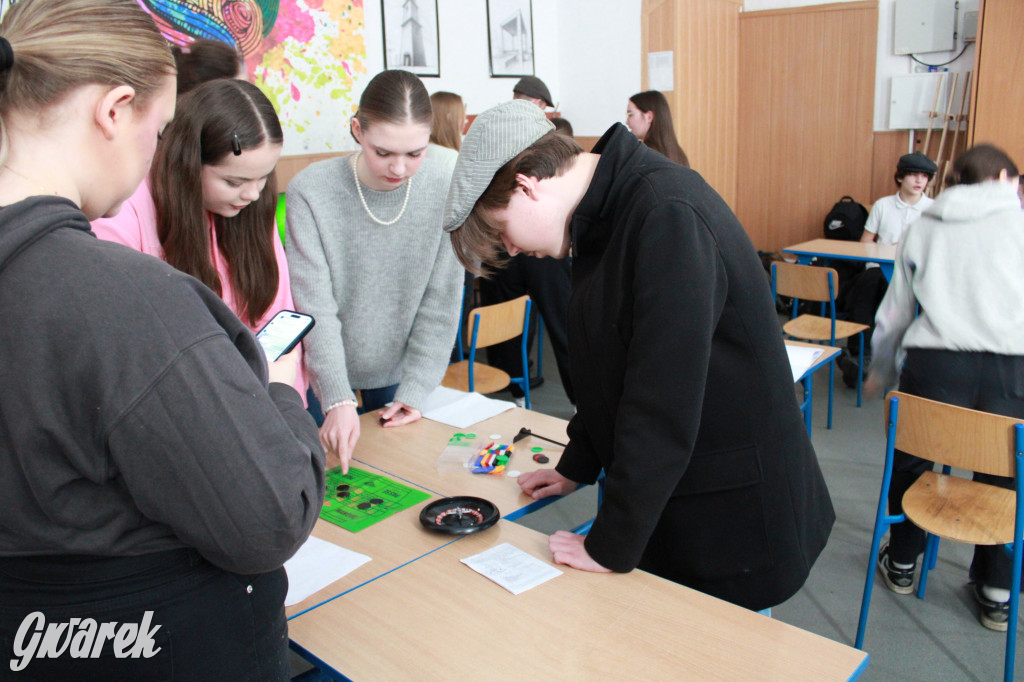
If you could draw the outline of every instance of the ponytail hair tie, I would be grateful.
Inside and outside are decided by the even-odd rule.
[[[242,151],[241,145],[238,137],[237,133],[234,133],[231,140],[233,155],[237,156],[241,155]]]
[[[9,71],[14,63],[14,51],[9,41],[0,35],[0,73]]]

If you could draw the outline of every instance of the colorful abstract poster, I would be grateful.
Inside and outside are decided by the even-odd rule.
[[[244,57],[250,80],[263,90],[275,105],[285,131],[284,155],[320,153],[352,148],[348,120],[357,107],[351,91],[358,75],[367,73],[363,0],[137,0],[154,17],[162,32],[173,42],[184,45],[199,37],[221,40],[237,46]]]

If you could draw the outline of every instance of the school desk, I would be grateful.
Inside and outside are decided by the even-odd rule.
[[[505,476],[471,474],[467,470],[438,472],[437,460],[452,435],[459,432],[474,432],[484,436],[502,435],[502,442],[510,442],[523,426],[558,442],[566,442],[566,421],[517,407],[465,430],[424,419],[402,427],[382,428],[375,412],[360,417],[361,434],[353,456],[352,466],[389,477],[411,487],[422,489],[431,494],[431,498],[464,495],[481,497],[495,503],[504,518],[513,519],[553,502],[557,497],[536,501],[521,492],[515,479]],[[427,501],[354,533],[319,518],[312,535],[342,547],[371,557],[370,561],[302,601],[285,609],[289,618],[318,605],[440,547],[452,537],[423,532],[418,520],[419,511]],[[554,467],[563,448],[537,439],[529,438],[516,444],[511,468],[524,472],[543,467]],[[539,445],[549,460],[545,465],[533,461],[530,448]]]
[[[469,429],[461,429],[426,419],[396,428],[382,428],[377,422],[376,414],[367,414],[360,417],[361,434],[354,456],[357,466],[369,468],[390,477],[411,482],[441,497],[467,495],[485,498],[496,505],[504,518],[515,519],[551,501],[536,502],[521,492],[516,480],[506,475],[473,474],[467,469],[454,470],[438,468],[438,459],[452,437],[457,433],[472,434],[489,442],[493,440],[500,444],[511,444],[514,437],[523,427],[560,443],[567,443],[566,420],[519,408],[514,408],[474,425]],[[507,470],[524,473],[541,468],[553,468],[557,463],[563,448],[547,441],[531,437],[514,444],[514,451]],[[542,464],[533,460],[535,446],[540,448],[549,461]]]
[[[796,255],[798,264],[808,264],[816,257],[828,260],[844,260],[856,262],[873,262],[878,264],[887,280],[891,280],[894,264],[896,245],[886,245],[875,243],[866,243],[838,240],[832,240],[821,238],[786,247],[781,251]]]
[[[797,379],[797,383],[802,383],[804,391],[804,402],[802,408],[806,429],[810,437],[812,429],[813,385],[813,374],[835,360],[840,353],[842,349],[826,345],[815,344],[786,339],[785,344],[789,346],[805,347],[823,351],[822,355]]]
[[[321,666],[353,680],[459,680],[718,679],[741,680],[768,679],[855,680],[867,666],[868,654],[638,570],[625,574],[590,573],[559,566],[563,574],[516,596],[459,562],[505,541],[550,565],[547,536],[503,519],[494,527],[459,540],[290,621],[289,634],[297,650]]]

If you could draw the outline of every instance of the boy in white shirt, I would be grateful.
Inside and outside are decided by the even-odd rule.
[[[933,199],[924,195],[924,191],[936,172],[938,166],[922,152],[914,152],[900,156],[894,178],[899,189],[896,194],[879,199],[872,207],[860,241],[884,244],[896,244],[907,226],[918,218],[925,209],[933,203]],[[888,283],[877,264],[870,263],[851,283],[845,297],[844,306],[850,321],[866,324],[871,327],[863,333],[865,366],[870,359],[870,340],[874,325],[875,314],[888,287]],[[856,387],[857,373],[858,337],[850,337],[847,346],[847,352],[840,361],[846,386]]]

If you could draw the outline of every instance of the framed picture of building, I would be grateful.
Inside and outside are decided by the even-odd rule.
[[[534,74],[534,60],[531,0],[487,0],[488,30],[490,62],[490,72],[492,77],[519,77]]]
[[[385,62],[385,69],[403,69],[421,76],[440,77],[438,15],[437,0],[381,0],[383,22]]]

